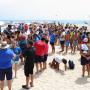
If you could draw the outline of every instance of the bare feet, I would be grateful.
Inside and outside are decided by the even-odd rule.
[[[31,82],[30,81],[30,86],[33,87],[34,87],[33,83]]]

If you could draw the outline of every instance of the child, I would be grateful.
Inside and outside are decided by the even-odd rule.
[[[67,66],[67,60],[62,57],[63,56],[56,55],[52,62],[49,63],[50,67],[55,69],[59,70],[59,65],[62,61],[63,62],[65,70],[66,72]]]
[[[73,40],[74,32],[72,30],[70,33],[70,42],[71,54],[73,51]]]
[[[76,31],[73,36],[73,44],[74,54],[76,50],[76,46],[78,46],[78,36]]]
[[[55,53],[55,44],[56,36],[54,32],[52,32],[54,33],[50,35],[50,44],[52,48],[52,53]]]
[[[14,65],[15,75],[15,79],[17,76],[17,65],[18,67],[20,57],[21,51],[20,47],[18,47],[16,42],[15,40],[12,44],[12,49],[15,54],[16,54],[16,58],[15,59],[14,58],[12,62]]]
[[[66,42],[65,40],[66,48],[66,53],[67,53],[70,42],[70,35],[69,31],[68,31],[65,37]]]
[[[29,81],[30,81],[30,86],[33,87],[33,69],[34,69],[34,60],[35,60],[35,48],[33,47],[33,41],[30,40],[30,41],[28,41],[27,47],[24,53],[23,53],[23,56],[25,57],[24,72],[26,77],[26,84],[25,85],[22,85],[22,88],[24,88],[24,89],[29,89]],[[31,80],[31,81],[30,80]]]
[[[60,42],[62,50],[60,51],[63,52],[64,51],[64,47],[65,39],[65,33],[66,32],[62,31],[60,37]]]

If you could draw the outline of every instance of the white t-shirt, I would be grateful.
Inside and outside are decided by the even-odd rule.
[[[55,55],[55,61],[59,63],[61,63],[63,58],[63,56],[59,55]]]
[[[84,51],[88,51],[89,50],[87,45],[85,44],[81,44],[81,49]]]
[[[70,29],[65,29],[66,34],[69,30]]]
[[[65,39],[65,32],[62,32],[60,36],[60,41],[64,41]]]

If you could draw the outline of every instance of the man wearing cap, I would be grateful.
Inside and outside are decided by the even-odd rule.
[[[0,90],[3,90],[4,86],[5,75],[7,80],[8,86],[8,90],[11,90],[11,86],[12,80],[11,82],[12,78],[12,66],[11,61],[15,56],[14,52],[9,48],[9,44],[8,46],[6,41],[4,41],[1,43],[0,54]]]

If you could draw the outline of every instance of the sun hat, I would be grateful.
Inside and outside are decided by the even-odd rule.
[[[2,41],[1,45],[1,49],[5,49],[10,47],[9,46],[6,41]]]

